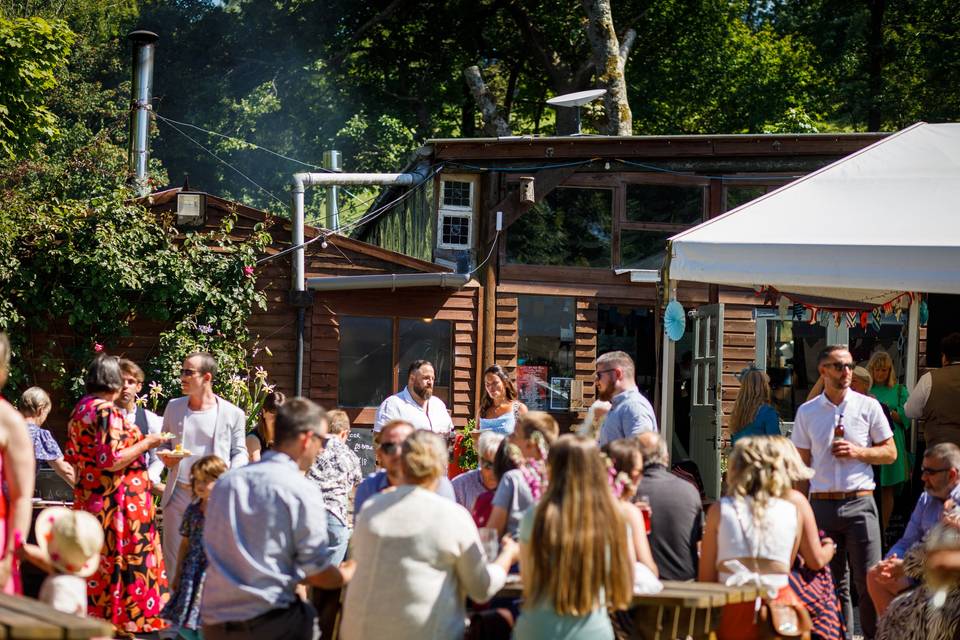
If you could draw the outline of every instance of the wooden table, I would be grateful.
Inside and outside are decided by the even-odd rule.
[[[61,612],[39,601],[29,598],[0,594],[0,639],[25,639],[37,640],[46,639],[81,640],[98,636],[113,637],[113,626],[107,622],[91,618],[82,618]]]
[[[712,639],[719,620],[721,610],[725,605],[755,600],[759,592],[755,586],[731,587],[714,583],[663,581],[664,589],[659,593],[633,596],[631,611],[634,627],[634,637],[641,640]],[[522,589],[518,579],[511,576],[506,586],[497,595],[516,598],[522,596]]]

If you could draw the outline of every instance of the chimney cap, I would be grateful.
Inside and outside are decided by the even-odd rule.
[[[134,43],[139,43],[148,44],[156,42],[159,40],[159,36],[155,33],[148,30],[139,29],[131,32],[127,35],[127,38]]]

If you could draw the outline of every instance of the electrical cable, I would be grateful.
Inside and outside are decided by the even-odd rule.
[[[214,131],[192,124],[171,119],[154,112],[151,113],[157,118],[172,125],[178,125],[191,128],[211,135],[220,137],[231,141],[240,143],[248,146],[268,153],[285,160],[299,164],[303,166],[330,173],[339,173],[331,169],[322,166],[309,163],[293,158],[267,148],[245,140]],[[365,201],[359,196],[346,189],[341,187],[341,189],[351,197],[357,200],[361,200],[364,205],[376,198],[370,198]]]
[[[491,257],[497,245],[498,240],[500,236],[501,231],[498,229],[495,234],[494,238],[492,242],[490,250],[484,260],[478,264],[475,268],[465,273],[464,275],[470,275],[474,273],[480,269]]]
[[[169,126],[185,137],[199,147],[205,152],[238,174],[257,188],[271,197],[286,208],[289,205],[267,189],[256,182],[241,171],[229,163],[218,156],[199,142],[184,132],[175,125],[168,121],[164,117],[163,121]]]

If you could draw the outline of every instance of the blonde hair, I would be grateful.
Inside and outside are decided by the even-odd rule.
[[[605,416],[598,418],[597,414],[598,410],[608,413],[612,406],[611,402],[600,400],[595,400],[590,406],[584,420],[577,431],[579,435],[597,440],[599,437],[599,431]]]
[[[867,368],[871,375],[873,380],[875,380],[874,372],[876,367],[886,365],[890,371],[885,385],[889,387],[895,387],[897,384],[897,377],[892,358],[885,350],[879,350],[871,355],[866,368]]]
[[[751,369],[742,376],[740,386],[730,419],[730,430],[733,435],[740,431],[754,420],[761,405],[770,403],[771,393],[768,375],[763,370]]]
[[[555,419],[548,413],[541,411],[529,411],[519,418],[515,430],[517,435],[525,440],[533,439],[538,432],[541,435],[548,446],[553,444],[559,436],[559,426]]]
[[[583,616],[604,605],[612,609],[626,609],[631,602],[633,585],[633,563],[628,554],[627,526],[607,482],[607,469],[600,455],[596,442],[579,436],[566,435],[556,440],[547,460],[551,481],[535,509],[530,544],[530,570],[523,582],[524,597],[528,607],[547,601],[559,615]]]
[[[6,383],[9,373],[11,354],[11,348],[8,336],[5,332],[0,332],[0,388],[2,388]]]
[[[228,470],[226,462],[216,455],[208,455],[202,457],[193,463],[190,470],[190,480],[192,484],[199,480],[211,481],[215,480]]]
[[[21,396],[18,407],[21,414],[25,417],[39,417],[42,412],[52,406],[51,400],[48,394],[41,388],[36,385],[25,390]]]
[[[418,430],[407,437],[402,446],[402,464],[405,477],[410,484],[426,484],[446,473],[448,461],[446,445],[440,437],[433,433],[425,430]]]
[[[763,436],[742,438],[735,445],[728,461],[727,495],[734,498],[751,498],[750,504],[755,524],[762,522],[766,508],[772,499],[784,497],[792,487],[792,482],[779,455],[768,444],[770,438]]]
[[[788,438],[781,436],[756,437],[761,445],[768,447],[769,457],[780,462],[784,470],[791,482],[797,482],[809,480],[816,472],[804,463],[795,445]]]
[[[865,383],[866,383],[868,391],[873,385],[873,376],[869,370],[861,366],[856,366],[852,371],[853,377]]]
[[[346,413],[342,410],[335,410],[327,411],[328,430],[331,435],[337,435],[349,431],[351,427],[349,419]]]

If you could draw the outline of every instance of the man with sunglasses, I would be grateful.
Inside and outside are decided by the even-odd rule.
[[[622,350],[603,354],[597,358],[595,378],[596,382],[597,399],[611,402],[612,406],[600,428],[599,441],[600,447],[613,440],[635,436],[645,432],[658,431],[655,414],[651,404],[638,390],[635,381],[635,367],[632,358]]]
[[[378,464],[383,469],[370,475],[359,484],[355,493],[353,517],[354,521],[367,500],[390,487],[400,486],[405,482],[402,463],[402,444],[415,430],[414,426],[406,420],[397,419],[386,423],[381,430],[377,451]],[[441,478],[435,493],[451,500],[456,500],[453,488],[449,480],[445,476]]]
[[[810,500],[818,525],[837,544],[837,551],[831,563],[831,569],[844,614],[848,637],[853,633],[853,612],[849,584],[851,574],[857,587],[861,628],[865,638],[872,638],[876,630],[876,615],[868,593],[866,579],[867,570],[881,559],[881,535],[877,510],[873,495],[875,484],[872,465],[887,464],[895,461],[897,453],[892,431],[877,400],[850,389],[854,364],[847,346],[833,345],[822,350],[818,358],[818,370],[824,382],[824,392],[805,403],[797,410],[792,438],[804,462],[817,472],[809,482]]]
[[[231,469],[249,464],[249,457],[245,441],[246,417],[243,410],[212,392],[212,381],[217,369],[216,361],[210,353],[198,352],[186,356],[180,372],[180,380],[183,396],[170,400],[164,413],[162,430],[175,435],[165,448],[158,449],[157,455],[168,469],[167,481],[161,500],[163,523],[162,547],[168,580],[173,583],[177,566],[177,557],[181,542],[180,528],[185,508],[194,500],[189,480],[192,464],[203,456],[213,454],[224,460]],[[177,444],[182,445],[182,449],[188,455],[179,455],[170,449]]]
[[[272,637],[290,640],[313,640],[319,636],[314,607],[297,596],[295,589],[300,582],[325,589],[335,589],[350,581],[355,567],[353,560],[334,565],[329,558],[326,514],[322,491],[304,475],[327,444],[328,422],[323,408],[304,398],[292,398],[279,408],[275,425],[275,444],[258,463],[223,475],[214,486],[207,504],[203,541],[209,563],[205,578],[201,610],[204,625],[203,636],[209,640],[265,640]]]
[[[868,589],[878,614],[882,615],[894,597],[914,584],[903,572],[903,558],[912,546],[924,539],[928,531],[942,519],[945,501],[950,500],[960,505],[960,447],[951,443],[941,443],[928,448],[924,453],[921,470],[924,489],[912,514],[903,536],[890,549],[884,559],[869,570],[867,578]]]

